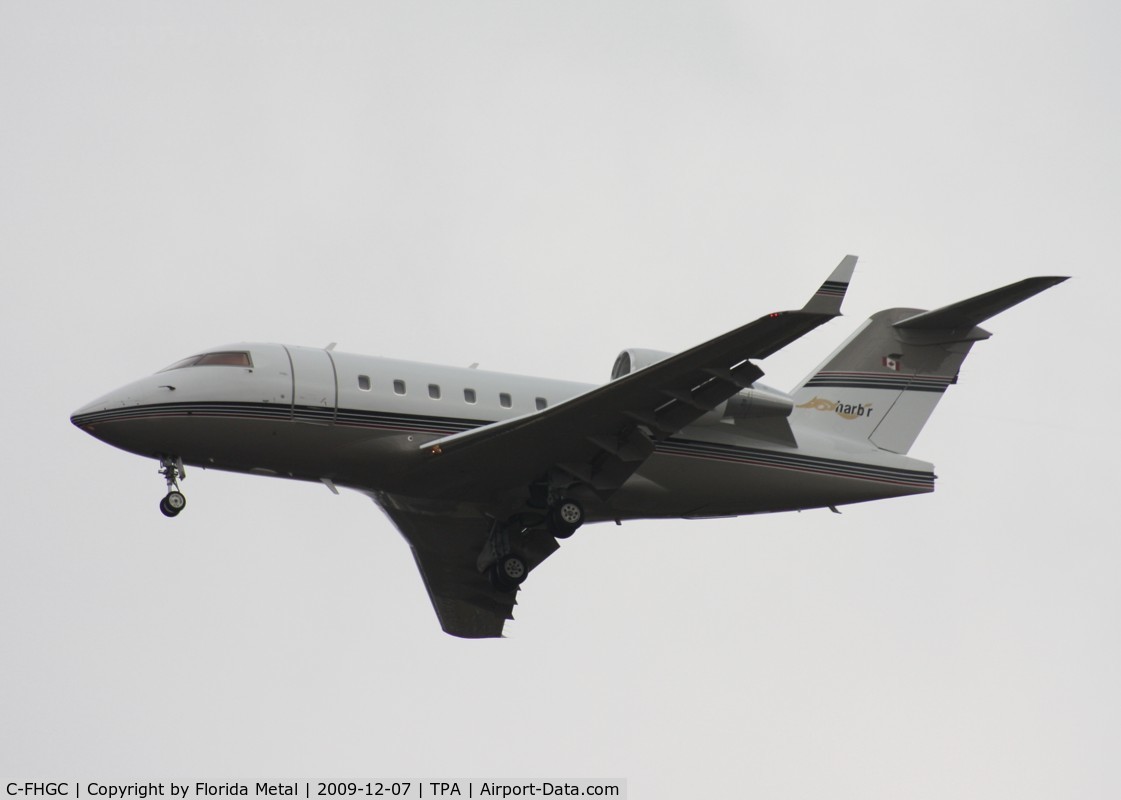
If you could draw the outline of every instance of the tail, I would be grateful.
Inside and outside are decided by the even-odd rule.
[[[845,439],[868,440],[878,448],[900,454],[907,453],[948,386],[956,382],[959,370],[974,342],[989,338],[991,334],[977,324],[1067,279],[1063,277],[1033,277],[932,311],[898,308],[881,311],[872,316],[821,365],[793,390],[795,427],[808,428]]]

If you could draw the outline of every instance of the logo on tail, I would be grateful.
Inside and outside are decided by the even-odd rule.
[[[821,411],[834,413],[847,420],[851,420],[864,417],[871,418],[873,411],[871,404],[848,404],[837,401],[832,401],[816,396],[805,403],[795,406],[797,408],[806,408]]]

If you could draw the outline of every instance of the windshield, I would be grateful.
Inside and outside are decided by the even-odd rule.
[[[249,352],[237,351],[229,351],[227,352],[214,352],[195,355],[181,360],[159,371],[164,372],[188,367],[203,366],[229,366],[251,368],[252,364]]]

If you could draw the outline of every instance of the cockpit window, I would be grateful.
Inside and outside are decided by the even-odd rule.
[[[164,372],[188,367],[203,366],[228,366],[252,368],[252,361],[249,352],[233,351],[229,352],[212,352],[192,356],[175,363],[160,372]]]
[[[252,363],[248,352],[219,352],[215,353],[209,353],[201,355],[194,366],[230,366],[250,368]]]

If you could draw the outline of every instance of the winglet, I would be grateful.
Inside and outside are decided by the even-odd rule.
[[[805,312],[834,316],[840,316],[840,308],[856,265],[858,257],[853,255],[847,255],[840,263],[801,310]]]

